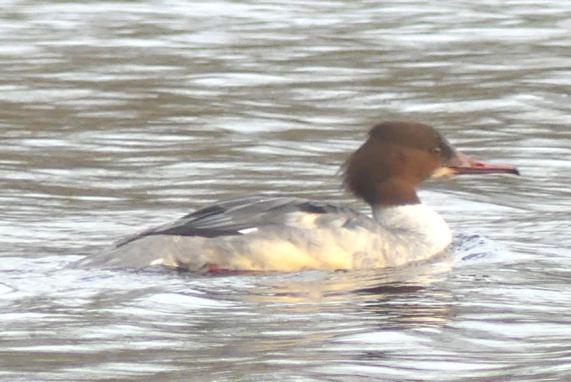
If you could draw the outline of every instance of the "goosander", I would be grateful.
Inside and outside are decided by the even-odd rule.
[[[383,122],[372,127],[364,144],[351,154],[342,168],[344,184],[347,190],[370,205],[372,212],[371,217],[344,206],[294,197],[251,196],[224,201],[195,211],[172,223],[150,229],[122,241],[104,255],[86,260],[90,264],[108,267],[139,267],[158,265],[200,272],[231,271],[296,271],[312,269],[326,269],[331,270],[394,267],[425,260],[445,251],[452,242],[452,235],[445,221],[433,210],[420,202],[416,189],[424,180],[460,174],[483,174],[498,173],[519,174],[516,168],[506,165],[491,165],[476,161],[454,150],[443,136],[432,127],[419,123],[397,122]]]

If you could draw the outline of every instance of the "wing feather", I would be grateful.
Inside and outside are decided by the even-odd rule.
[[[307,199],[287,197],[255,195],[246,197],[227,200],[195,211],[184,216],[177,221],[147,230],[125,239],[116,245],[118,247],[145,236],[152,235],[168,235],[197,236],[210,238],[220,236],[241,235],[255,228],[279,224],[287,224],[288,217],[294,212],[303,212],[315,214],[341,213],[348,214],[350,218],[360,215],[355,211],[349,208],[328,203],[312,201]]]

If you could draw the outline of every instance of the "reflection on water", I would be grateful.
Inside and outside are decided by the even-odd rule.
[[[91,355],[90,367],[97,367],[102,376],[124,371],[133,377],[144,370],[131,363],[135,358],[140,360],[153,359],[158,355],[177,358],[183,367],[205,377],[222,371],[231,364],[245,373],[255,373],[259,362],[277,367],[277,375],[286,376],[291,365],[299,365],[302,369],[320,367],[322,362],[335,361],[339,355],[316,350],[329,343],[335,346],[339,338],[348,341],[368,333],[401,331],[419,327],[440,327],[445,326],[453,299],[449,292],[442,290],[430,290],[430,285],[445,278],[451,257],[433,263],[410,267],[411,278],[402,269],[356,272],[329,272],[317,271],[292,274],[259,274],[228,276],[199,276],[171,271],[107,272],[92,274],[76,270],[53,269],[49,263],[16,261],[2,269],[11,284],[21,286],[5,294],[6,300],[28,310],[27,314],[3,314],[3,323],[9,323],[11,337],[5,343],[7,356],[3,362],[7,365],[16,364],[30,372],[45,367],[65,369],[64,378],[79,379],[85,370],[75,370]],[[149,363],[147,372],[170,371],[169,363]],[[21,365],[31,353],[35,359],[34,366]],[[36,271],[13,272],[35,265]],[[45,292],[38,292],[37,282],[47,287]],[[21,278],[34,276],[34,283],[27,283]],[[114,357],[122,358],[124,365],[115,365]],[[289,357],[301,353],[300,360]],[[37,344],[38,337],[43,339],[44,344]],[[29,339],[29,329],[36,334]]]
[[[0,378],[12,381],[119,379],[123,380],[403,380],[448,381],[469,380],[568,381],[571,377],[569,206],[570,163],[569,96],[570,5],[562,1],[476,2],[401,1],[388,3],[335,1],[312,3],[206,1],[80,2],[26,1],[0,4],[0,205],[3,217],[0,221]],[[172,220],[205,203],[253,192],[286,193],[361,206],[342,193],[335,175],[347,154],[361,142],[368,125],[386,119],[418,120],[437,126],[456,146],[481,159],[519,166],[523,177],[467,178],[427,184],[420,197],[443,214],[457,234],[455,253],[430,263],[396,270],[203,276],[167,271],[112,272],[69,269],[66,265],[142,228]]]

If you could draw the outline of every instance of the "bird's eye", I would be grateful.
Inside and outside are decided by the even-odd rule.
[[[440,147],[435,147],[433,148],[432,148],[431,152],[438,155],[441,154],[442,150]]]

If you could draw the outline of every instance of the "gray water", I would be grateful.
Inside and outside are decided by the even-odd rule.
[[[0,380],[13,381],[137,380],[142,381],[571,381],[571,243],[569,226],[571,169],[570,91],[571,87],[571,3],[567,1],[262,1],[28,1],[0,1]],[[436,126],[460,149],[483,160],[519,166],[523,176],[472,177],[425,184],[420,197],[444,216],[456,234],[454,254],[427,264],[400,269],[353,272],[309,272],[210,276],[168,271],[101,271],[70,268],[72,262],[98,253],[120,237],[174,219],[209,202],[253,192],[282,193],[348,204],[366,212],[365,206],[341,191],[336,173],[347,154],[361,143],[370,124],[389,119],[417,120]]]

